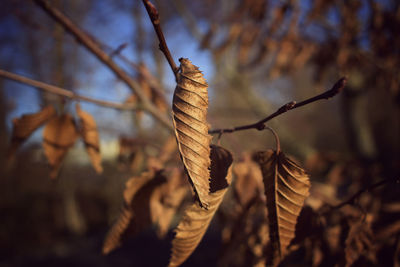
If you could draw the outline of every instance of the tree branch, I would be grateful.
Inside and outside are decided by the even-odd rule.
[[[126,85],[134,91],[142,105],[142,109],[148,112],[170,130],[173,131],[173,128],[169,118],[160,112],[157,107],[153,105],[143,92],[139,84],[114,62],[110,56],[102,50],[100,46],[86,33],[76,25],[59,10],[51,6],[47,0],[35,0],[33,1],[58,23],[59,23],[83,45],[103,63],[111,69],[117,77],[121,79]]]
[[[71,99],[83,101],[93,103],[97,105],[118,109],[123,110],[136,110],[141,109],[141,105],[126,104],[107,101],[95,99],[77,94],[71,91],[55,86],[42,82],[35,80],[13,73],[0,69],[0,76],[20,83],[29,85],[48,92],[54,94],[60,95]]]
[[[176,65],[174,61],[167,45],[166,42],[160,23],[159,17],[159,13],[155,6],[148,0],[143,0],[143,3],[146,9],[150,19],[152,23],[156,33],[159,40],[159,49],[162,51],[166,58],[175,76],[177,82],[178,78],[178,72],[179,68]]]
[[[361,189],[358,191],[356,193],[346,200],[334,206],[330,206],[328,210],[322,213],[322,215],[326,215],[330,213],[331,211],[342,208],[343,206],[348,205],[354,204],[357,199],[364,193],[374,190],[374,189],[383,185],[390,181],[388,180],[382,180],[382,181],[375,183],[366,188],[362,189]]]
[[[308,99],[298,103],[294,101],[288,103],[279,108],[276,112],[257,122],[252,124],[242,126],[238,126],[233,128],[218,129],[210,130],[208,134],[215,134],[232,133],[238,131],[253,129],[262,130],[266,127],[265,123],[270,120],[288,111],[293,109],[298,108],[311,103],[323,99],[328,99],[334,96],[343,90],[346,84],[347,80],[344,76],[341,79],[337,81],[331,89],[321,94]]]

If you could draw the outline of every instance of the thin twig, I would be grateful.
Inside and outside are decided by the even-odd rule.
[[[238,131],[253,129],[262,130],[265,128],[265,123],[270,120],[288,111],[293,109],[298,108],[311,103],[323,99],[328,99],[334,96],[343,90],[346,84],[347,80],[344,76],[341,79],[337,81],[333,87],[329,90],[321,94],[298,103],[294,101],[288,103],[279,108],[276,112],[257,122],[252,124],[242,126],[238,126],[233,128],[218,129],[210,130],[208,134],[232,133]]]
[[[322,213],[322,215],[326,215],[330,213],[331,211],[339,209],[346,205],[350,205],[355,203],[355,202],[360,196],[361,195],[367,192],[374,190],[374,189],[383,185],[390,181],[388,180],[383,180],[369,186],[369,187],[361,189],[358,191],[356,193],[346,200],[336,205],[332,206],[330,206],[328,210]]]
[[[48,92],[54,94],[63,96],[71,99],[83,101],[93,103],[97,105],[118,109],[123,110],[136,110],[141,109],[140,104],[132,105],[134,104],[129,104],[119,103],[101,100],[95,99],[77,94],[71,91],[39,81],[35,80],[13,73],[0,69],[0,76],[20,83],[29,85]]]
[[[65,29],[77,39],[77,41],[83,45],[104,64],[119,78],[130,88],[134,91],[142,105],[142,109],[148,112],[170,130],[173,130],[170,120],[166,115],[159,111],[157,107],[151,102],[141,89],[140,85],[133,79],[121,68],[115,63],[110,55],[103,51],[99,44],[94,41],[86,32],[82,30],[68,18],[59,10],[51,5],[47,0],[35,0],[33,1],[57,22],[61,24]]]
[[[160,24],[159,13],[155,6],[148,0],[143,0],[143,3],[146,9],[150,19],[152,23],[156,33],[159,40],[159,49],[162,51],[166,58],[175,76],[177,82],[178,78],[178,70],[179,70],[174,61],[168,47]]]

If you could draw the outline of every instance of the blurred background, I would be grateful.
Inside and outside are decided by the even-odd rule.
[[[153,1],[159,12],[167,43],[176,62],[181,57],[187,57],[202,70],[209,84],[209,122],[212,129],[243,125],[260,120],[290,101],[300,101],[328,90],[342,75],[349,78],[344,92],[330,100],[323,100],[286,113],[268,123],[280,136],[282,149],[295,158],[311,175],[311,180],[320,193],[329,190],[331,199],[339,200],[377,181],[399,179],[400,152],[400,3],[396,0],[308,0],[304,1],[244,0],[193,1],[179,0]],[[82,142],[78,142],[68,153],[56,180],[51,180],[42,147],[42,129],[37,130],[18,151],[13,159],[5,159],[12,132],[12,119],[28,113],[35,113],[48,104],[54,105],[59,113],[69,113],[75,116],[75,102],[4,78],[0,78],[0,145],[2,153],[0,163],[0,266],[31,266],[48,265],[67,266],[110,265],[131,266],[140,261],[140,266],[164,266],[168,260],[172,233],[160,241],[150,229],[131,240],[121,249],[106,257],[101,255],[101,245],[108,228],[116,217],[122,204],[122,194],[126,180],[144,170],[147,158],[156,154],[171,132],[149,115],[81,102],[82,109],[93,115],[98,125],[104,172],[98,175],[91,166]],[[0,4],[0,68],[63,88],[93,98],[118,102],[135,101],[129,88],[61,26],[32,1],[4,0]],[[62,12],[87,33],[135,80],[148,82],[162,98],[159,108],[168,115],[176,80],[159,48],[156,35],[141,1],[135,0],[64,1],[54,0],[50,4]],[[251,130],[222,135],[219,143],[233,152],[235,161],[241,160],[243,153],[275,147],[274,138],[266,131]],[[218,227],[213,224],[201,245],[186,266],[216,266],[221,239]],[[376,196],[382,203],[398,201],[399,185],[395,184],[389,191]],[[398,220],[400,211],[398,207],[391,219]],[[150,75],[143,79],[143,67]]]

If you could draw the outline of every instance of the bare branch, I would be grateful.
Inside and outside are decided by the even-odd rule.
[[[50,16],[57,22],[59,23],[83,45],[102,62],[112,70],[116,76],[122,80],[126,85],[134,91],[142,105],[142,109],[148,112],[170,130],[172,131],[173,128],[169,118],[158,110],[150,101],[143,92],[139,84],[114,62],[110,56],[101,49],[100,45],[93,40],[90,36],[76,25],[60,11],[52,6],[51,6],[49,2],[45,0],[33,0],[39,6]]]
[[[298,103],[294,101],[288,103],[279,108],[277,111],[263,119],[255,123],[247,125],[234,127],[235,128],[230,128],[210,130],[208,134],[213,134],[232,133],[238,131],[253,129],[262,130],[266,127],[265,123],[270,120],[290,110],[303,106],[322,99],[328,99],[334,96],[343,90],[346,84],[347,80],[344,76],[341,79],[337,81],[333,87],[329,90],[321,94]]]
[[[156,33],[159,40],[159,47],[165,56],[175,76],[177,82],[178,78],[178,68],[175,63],[172,57],[166,42],[160,23],[158,10],[156,8],[149,0],[143,0],[143,3],[145,6]]]
[[[354,204],[357,199],[363,194],[367,192],[369,192],[389,182],[389,180],[383,180],[369,186],[369,187],[362,189],[361,189],[358,191],[353,195],[346,200],[334,206],[330,206],[328,210],[322,213],[322,215],[326,215],[333,211],[341,208],[346,205],[350,205]]]
[[[107,101],[95,99],[77,94],[71,91],[55,86],[42,82],[35,80],[13,73],[0,69],[0,76],[20,83],[29,85],[48,92],[54,94],[66,97],[71,99],[83,101],[93,103],[97,105],[118,109],[123,110],[137,110],[141,109],[141,105],[126,104]]]

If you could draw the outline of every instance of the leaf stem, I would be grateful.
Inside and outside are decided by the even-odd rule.
[[[293,109],[298,108],[311,103],[323,99],[328,99],[335,96],[342,91],[346,84],[347,80],[345,77],[343,77],[337,81],[331,89],[321,94],[308,99],[298,103],[294,101],[288,103],[279,108],[278,110],[265,118],[255,123],[242,126],[238,126],[233,128],[227,128],[210,130],[208,134],[232,133],[238,131],[253,129],[262,130],[265,128],[265,123],[270,120],[288,111]]]
[[[366,188],[361,189],[358,191],[353,195],[346,200],[336,205],[332,206],[330,206],[328,210],[322,213],[322,215],[327,215],[334,210],[340,209],[341,208],[346,205],[350,205],[355,203],[355,202],[361,195],[365,193],[373,190],[389,182],[390,181],[386,179],[384,180],[383,180],[373,184]]]
[[[278,134],[270,127],[269,126],[265,126],[265,129],[269,130],[274,136],[276,143],[276,150],[277,156],[280,152],[280,142]]]

